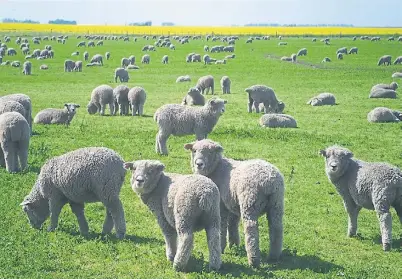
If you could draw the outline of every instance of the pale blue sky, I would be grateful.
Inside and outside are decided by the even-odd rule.
[[[98,24],[121,25],[132,22],[142,22],[151,20],[154,25],[159,25],[163,22],[173,22],[177,25],[228,26],[233,24],[242,25],[249,23],[309,24],[352,24],[356,26],[402,26],[402,0],[267,0],[120,0],[21,0],[0,0],[0,18],[9,18],[38,20],[42,23],[52,19],[61,18],[71,20],[75,20],[80,24]]]

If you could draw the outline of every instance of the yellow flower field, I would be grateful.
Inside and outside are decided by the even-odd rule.
[[[66,25],[44,24],[5,23],[0,23],[0,32],[44,32],[67,33],[87,33],[110,34],[149,34],[147,35],[160,34],[166,35],[199,34],[236,35],[250,35],[254,34],[267,35],[322,35],[360,35],[391,35],[402,34],[402,28],[371,28],[349,27],[220,27],[184,26],[129,26],[95,25]]]

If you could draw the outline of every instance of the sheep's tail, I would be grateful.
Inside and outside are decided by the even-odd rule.
[[[199,200],[199,206],[201,210],[208,212],[215,210],[216,205],[219,205],[220,201],[220,197],[219,190],[214,188],[206,188],[208,189],[204,189]]]

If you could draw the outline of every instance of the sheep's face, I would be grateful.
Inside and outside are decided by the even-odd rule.
[[[321,150],[319,154],[325,157],[326,169],[327,174],[333,177],[338,177],[342,176],[344,172],[345,172],[349,165],[350,160],[353,156],[353,153],[349,150],[348,149],[337,146],[333,146],[328,148],[325,150]]]
[[[68,113],[74,115],[76,113],[76,109],[80,107],[80,105],[76,104],[67,103],[65,104],[64,105],[66,109],[67,109]]]
[[[124,165],[125,168],[131,170],[132,174],[131,180],[130,180],[133,191],[139,194],[147,194],[152,192],[156,187],[165,167],[166,166],[159,161],[155,160],[141,160],[133,162],[126,162]]]
[[[213,172],[216,168],[219,162],[221,161],[222,157],[223,148],[217,143],[207,139],[206,139],[192,143],[184,144],[184,148],[191,151],[191,165],[193,173],[202,175],[207,176]]]
[[[188,95],[193,97],[200,94],[200,90],[198,88],[194,87],[192,89],[191,87],[187,93]]]
[[[285,107],[285,103],[281,102],[278,102],[278,104],[275,112],[281,114],[283,113]]]
[[[23,211],[26,213],[31,226],[36,229],[40,229],[42,225],[49,216],[50,214],[48,201],[44,199],[34,202],[30,201],[29,198],[25,198],[25,200],[21,203]]]
[[[212,110],[214,114],[222,115],[225,111],[225,105],[227,102],[228,101],[218,98],[212,98],[214,99],[210,99],[207,104]]]
[[[89,114],[94,114],[96,113],[98,109],[96,105],[92,102],[90,102],[87,106],[87,110]]]

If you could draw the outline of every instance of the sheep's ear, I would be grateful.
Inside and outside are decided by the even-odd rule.
[[[160,172],[161,172],[165,169],[165,165],[163,163],[159,162],[156,164],[156,169]]]
[[[220,153],[223,152],[223,147],[221,145],[217,144],[215,146],[215,151],[220,152]]]
[[[28,199],[24,199],[24,200],[20,205],[20,206],[24,206],[28,205],[32,203],[33,202]]]
[[[325,157],[326,155],[326,151],[324,150],[320,150],[319,153],[320,155]]]
[[[67,107],[68,107],[68,103],[65,103],[64,106]]]
[[[345,154],[346,158],[351,159],[353,157],[353,153],[350,151],[349,151],[345,152]]]
[[[216,103],[215,99],[211,99],[207,102],[211,105],[215,105]]]
[[[78,104],[75,105],[76,108],[80,108],[80,105]]]
[[[134,170],[135,168],[135,166],[133,162],[124,162],[124,163],[123,167],[128,170]]]
[[[224,104],[227,104],[227,100],[224,100]]]
[[[184,145],[184,149],[187,150],[192,150],[194,144],[192,143],[188,143]]]

